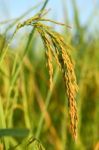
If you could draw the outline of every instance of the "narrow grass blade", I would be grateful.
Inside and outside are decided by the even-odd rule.
[[[29,132],[29,129],[0,129],[0,135],[1,137],[6,136],[20,137],[24,137],[28,136]]]

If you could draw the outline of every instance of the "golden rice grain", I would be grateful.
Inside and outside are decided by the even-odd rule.
[[[52,58],[52,54],[49,47],[47,47],[46,56],[47,60],[47,64],[49,72],[50,78],[50,89],[52,86],[52,81],[53,75],[53,71]],[[48,43],[47,44],[48,46]]]

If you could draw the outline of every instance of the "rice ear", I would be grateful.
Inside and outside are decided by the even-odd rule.
[[[49,81],[50,79],[50,88],[51,90],[52,86],[53,81],[52,83],[53,77],[53,70],[52,59],[52,55],[50,50],[49,47],[47,51],[46,49],[46,55],[47,61],[47,65],[50,77]]]
[[[52,36],[52,40],[55,47],[57,51],[56,52],[57,56],[58,54],[58,59],[60,63],[62,72],[63,72],[63,76],[65,84],[67,96],[68,96],[69,112],[71,123],[71,131],[74,138],[76,138],[77,133],[76,129],[77,131],[77,125],[78,119],[77,114],[76,99],[75,101],[77,90],[78,92],[78,87],[76,83],[76,76],[74,70],[74,66],[71,58],[69,53],[68,52],[69,46],[66,45],[62,36],[59,34],[55,32],[51,32],[47,30],[48,34],[49,34],[51,38]]]
[[[71,132],[75,140],[77,136],[77,124],[78,120],[77,111],[76,100],[76,95],[78,88],[76,81],[76,76],[74,70],[74,65],[72,61],[72,59],[68,51],[69,51],[70,47],[65,43],[63,37],[58,33],[53,31],[47,26],[40,23],[36,23],[35,26],[40,34],[43,40],[44,45],[46,49],[46,55],[48,67],[50,78],[50,88],[52,85],[52,78],[53,72],[52,57],[52,53],[53,55],[57,61],[58,64],[62,71],[65,85],[67,97],[68,97],[68,102],[69,112],[70,120]]]

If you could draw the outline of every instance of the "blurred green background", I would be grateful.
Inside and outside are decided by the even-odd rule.
[[[60,0],[56,1],[52,0],[48,0],[45,5],[45,1],[26,1],[8,0],[0,0],[0,150],[6,149],[15,149],[22,150],[20,149],[38,150],[42,149],[53,150],[99,150],[99,24],[98,26],[99,18],[99,0],[90,0],[86,1],[80,0]],[[61,27],[55,24],[47,23],[55,30],[62,34],[67,44],[72,46],[70,52],[74,61],[75,67],[75,71],[79,88],[76,100],[77,100],[78,115],[79,119],[78,124],[78,137],[76,141],[74,141],[70,133],[69,123],[68,108],[67,97],[65,93],[65,88],[62,74],[59,70],[55,62],[53,61],[54,65],[53,90],[50,92],[49,85],[49,74],[46,65],[45,50],[42,41],[36,32],[30,27],[25,27],[19,30],[15,37],[11,40],[12,36],[17,24],[29,18],[39,11],[44,6],[47,9],[51,9],[46,16],[47,18],[64,23],[67,25],[71,26],[71,29],[65,27]],[[39,140],[35,140],[36,137]],[[32,137],[32,140],[29,138]]]

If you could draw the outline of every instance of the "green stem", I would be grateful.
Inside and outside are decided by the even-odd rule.
[[[4,48],[3,52],[0,57],[0,67],[2,63],[6,54],[11,43],[14,38],[14,37],[16,33],[16,30],[13,34],[13,35],[7,45],[6,48]]]
[[[20,17],[13,20],[12,19],[13,23],[9,26],[8,27],[5,32],[5,33],[10,29],[18,22],[23,18],[27,16],[25,15],[27,15],[32,11],[38,8],[42,2],[39,3],[35,6],[34,6],[20,16]],[[0,22],[0,24],[5,23],[7,23],[7,21],[3,22]],[[8,22],[11,21],[10,19]]]
[[[5,117],[3,107],[2,100],[0,96],[0,127],[1,129],[5,129],[6,127]],[[4,139],[5,150],[6,150],[10,147],[9,146],[8,138],[4,137],[3,139]]]
[[[39,138],[43,124],[44,119],[45,115],[45,113],[49,105],[51,98],[54,86],[58,77],[58,71],[59,73],[58,69],[56,69],[53,80],[53,83],[52,87],[48,92],[45,103],[45,109],[41,115],[40,120],[38,126],[37,133],[36,131],[36,136],[34,137]]]

